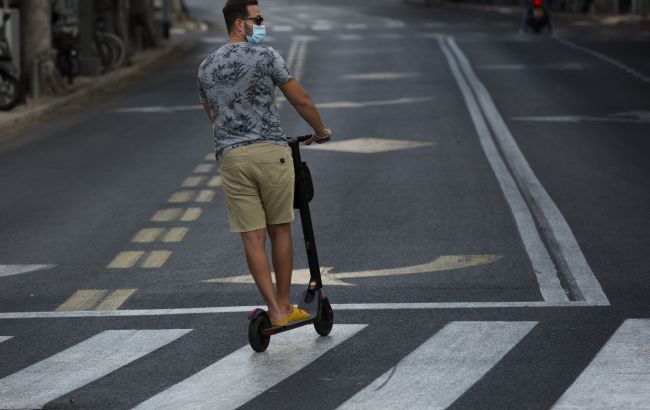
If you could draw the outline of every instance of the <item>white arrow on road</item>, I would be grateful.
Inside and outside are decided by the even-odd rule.
[[[53,267],[57,265],[0,265],[0,277],[9,276],[40,270],[48,269]]]
[[[501,258],[499,255],[445,255],[424,264],[410,266],[398,268],[352,272],[336,273],[330,273],[333,267],[321,267],[322,281],[324,285],[345,286],[355,286],[355,284],[343,281],[342,279],[377,277],[407,275],[422,273],[445,271],[470,267],[492,263]],[[252,275],[242,275],[211,279],[200,281],[211,283],[252,284],[254,283]],[[308,269],[299,269],[293,271],[292,278],[292,284],[303,284],[309,281],[310,275]]]

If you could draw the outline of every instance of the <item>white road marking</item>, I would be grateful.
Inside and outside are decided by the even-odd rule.
[[[0,380],[0,409],[41,408],[50,401],[79,388],[112,372],[177,339],[191,331],[187,329],[169,329],[165,330],[111,330],[105,331],[46,359],[6,377]]]
[[[293,36],[291,45],[287,55],[286,64],[292,70],[294,75],[299,79],[302,77],[306,58],[308,43],[319,38],[312,36],[299,35],[301,36]],[[280,109],[286,100],[285,98],[276,98],[276,102],[278,110]]]
[[[1,343],[8,340],[12,338],[14,336],[0,336],[0,343]]]
[[[398,99],[388,100],[366,101],[355,102],[349,101],[345,101],[322,103],[317,103],[316,105],[318,109],[343,108],[363,108],[376,106],[396,105],[418,103],[432,101],[434,97],[404,97]]]
[[[462,394],[479,380],[531,331],[537,322],[451,322],[396,365],[339,407],[339,409],[379,408],[400,410],[405,409],[445,409],[458,399]]]
[[[374,73],[348,74],[340,76],[340,79],[347,80],[393,80],[409,78],[414,78],[421,77],[421,73],[407,72],[376,72]]]
[[[568,302],[567,296],[559,281],[556,269],[550,256],[544,245],[535,225],[534,219],[513,178],[503,160],[492,138],[479,106],[467,82],[461,73],[458,64],[442,38],[439,43],[464,98],[481,144],[490,165],[498,181],[510,208],[524,246],[528,255],[542,295],[545,301],[554,302]]]
[[[361,41],[363,38],[364,37],[358,34],[337,34],[337,38],[340,40],[345,41]]]
[[[210,44],[215,46],[221,44],[225,43],[229,40],[225,37],[221,36],[217,36],[215,37],[200,37],[200,41],[204,43]]]
[[[628,73],[646,83],[650,83],[650,77],[646,76],[630,67],[606,55],[587,48],[574,43],[568,40],[554,36],[553,38],[559,42],[569,47],[583,52],[593,56],[602,60]]]
[[[378,138],[359,138],[355,139],[330,142],[326,144],[313,144],[305,147],[305,149],[314,150],[358,153],[371,154],[408,149],[430,146],[435,144],[431,142],[425,142],[398,140]]]
[[[331,273],[332,267],[321,267],[322,283],[327,286],[355,286],[354,284],[343,281],[340,279],[378,277],[408,275],[446,271],[488,264],[501,258],[497,255],[445,255],[425,264],[389,269],[372,270],[353,272]],[[200,282],[213,283],[222,283],[253,284],[254,281],[251,274],[218,278],[203,280]],[[295,269],[292,274],[292,284],[303,284],[308,283],[310,276],[309,269]]]
[[[327,21],[320,20],[316,20],[310,28],[314,31],[328,31],[332,30],[332,25]]]
[[[375,38],[386,40],[403,39],[405,35],[398,33],[379,33],[375,34]]]
[[[520,187],[545,235],[550,249],[554,254],[575,297],[599,305],[610,305],[607,298],[581,250],[579,245],[572,231],[564,217],[537,178],[518,146],[508,127],[498,111],[490,95],[485,87],[475,75],[465,55],[459,48],[453,38],[447,36],[447,43],[457,58],[461,68],[477,97],[482,110],[492,129],[494,136]]]
[[[273,336],[268,350],[263,353],[256,353],[247,345],[188,378],[135,407],[134,410],[192,408],[196,410],[201,409],[235,409],[307,366],[331,349],[348,339],[363,329],[366,325],[347,325],[335,325],[330,336],[323,338],[318,336],[311,327],[305,327]]]
[[[567,62],[565,63],[552,63],[541,65],[508,64],[479,65],[475,68],[483,70],[503,70],[507,71],[514,70],[512,71],[521,70],[538,70],[542,69],[574,71],[581,71],[592,65],[576,62]]]
[[[345,304],[332,304],[333,310],[363,311],[368,310],[417,310],[458,309],[516,309],[527,308],[586,307],[595,306],[591,303],[582,301],[552,302],[540,301],[506,301],[502,302],[458,302],[404,303],[367,303]],[[88,317],[124,317],[186,315],[199,314],[246,313],[261,306],[222,306],[219,307],[177,308],[130,310],[117,310],[108,312],[94,311],[58,312],[49,311],[33,312],[0,312],[0,320],[7,319],[34,319]]]
[[[289,32],[293,31],[293,27],[288,25],[277,25],[275,26],[271,26],[270,29],[271,31],[280,32]]]
[[[199,110],[203,108],[198,104],[193,104],[191,105],[165,106],[154,106],[136,107],[132,107],[116,109],[115,112],[130,113],[168,113],[181,111]]]
[[[0,265],[0,277],[4,277],[9,276],[32,272],[36,271],[41,270],[49,269],[54,267],[57,265]]]
[[[629,319],[624,322],[573,384],[564,394],[552,408],[556,410],[620,409],[650,409],[650,319]]]
[[[396,29],[405,28],[406,26],[405,22],[404,21],[393,19],[387,18],[383,18],[384,23],[384,27],[390,29]]]
[[[345,28],[349,30],[364,30],[368,28],[367,24],[361,23],[348,23],[350,24],[345,24]]]
[[[650,123],[650,111],[629,111],[631,112],[626,112],[610,114],[604,117],[584,116],[544,116],[522,117],[514,117],[513,120],[522,121],[560,122],[568,122],[572,123],[587,122],[606,122],[629,123],[639,124]]]

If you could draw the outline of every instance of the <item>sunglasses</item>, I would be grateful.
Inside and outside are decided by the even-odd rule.
[[[247,17],[246,20],[254,20],[254,24],[259,26],[262,24],[264,20],[262,16],[260,15],[259,15],[255,17]]]

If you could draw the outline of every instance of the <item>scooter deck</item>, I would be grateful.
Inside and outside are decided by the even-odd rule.
[[[298,321],[290,322],[292,323],[285,325],[287,326],[282,326],[272,327],[265,330],[264,333],[268,336],[279,333],[297,328],[314,322],[316,318],[311,316],[310,318]]]

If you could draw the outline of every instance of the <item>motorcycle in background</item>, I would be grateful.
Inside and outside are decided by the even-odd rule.
[[[523,22],[523,26],[522,28],[524,32],[530,32],[531,30],[535,33],[538,34],[546,27],[549,33],[552,33],[552,28],[550,14],[543,0],[530,0],[526,2],[526,7],[524,11]]]
[[[0,21],[2,25],[0,28],[0,110],[6,111],[10,110],[23,99],[23,91],[21,85],[17,68],[13,65],[11,53],[6,33],[7,23],[11,16],[9,12],[0,10]]]

